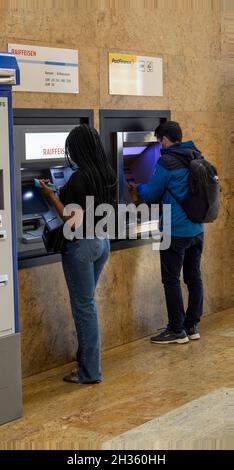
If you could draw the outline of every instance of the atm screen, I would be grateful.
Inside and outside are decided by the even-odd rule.
[[[22,210],[23,216],[28,215],[36,216],[37,215],[41,215],[47,211],[48,211],[48,206],[46,202],[41,195],[40,190],[35,187],[34,184],[27,184],[22,186]]]
[[[154,172],[155,166],[160,156],[160,148],[158,143],[153,143],[147,147],[142,145],[137,147],[125,147],[123,150],[123,160],[124,182],[124,199],[127,204],[133,202],[135,203],[142,201],[133,199],[132,198],[133,195],[129,189],[128,183],[132,182],[136,184],[141,183],[147,183]]]
[[[37,160],[60,159],[65,159],[64,150],[65,142],[69,132],[32,132],[28,133],[25,133],[25,154],[26,160]]]

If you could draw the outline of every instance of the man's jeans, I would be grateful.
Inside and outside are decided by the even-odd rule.
[[[200,321],[200,318],[203,312],[203,287],[200,269],[200,263],[203,246],[204,233],[191,238],[179,237],[172,237],[171,241],[171,245],[169,249],[160,251],[162,282],[164,286],[169,322],[169,326],[173,331],[177,333],[181,332],[183,328],[189,329],[195,324]],[[185,315],[185,313],[180,283],[180,274],[183,266],[183,273],[184,281],[187,286],[189,295],[188,302],[188,307]]]
[[[76,329],[78,341],[77,362],[78,360],[78,374],[80,382],[84,383],[88,383],[102,380],[101,364],[100,360],[101,356],[101,343],[97,312],[95,298],[95,290],[99,277],[108,258],[110,249],[109,240],[106,239],[102,240],[96,238],[93,240],[83,239],[72,242],[66,242],[62,258],[63,268],[70,296],[71,307]]]

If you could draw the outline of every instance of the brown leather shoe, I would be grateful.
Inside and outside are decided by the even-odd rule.
[[[63,377],[63,381],[73,383],[79,384],[80,383],[79,378],[75,372],[74,374],[75,368],[73,372],[72,370],[71,373],[66,375]],[[77,370],[75,371],[77,372]]]
[[[71,372],[63,377],[63,381],[72,383],[81,384],[89,384],[89,385],[93,384],[97,384],[101,382],[101,380],[94,381],[88,382],[80,382],[80,380],[78,376],[78,369],[73,369]]]

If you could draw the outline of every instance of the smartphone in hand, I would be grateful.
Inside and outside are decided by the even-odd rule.
[[[36,187],[40,189],[42,189],[42,186],[39,179],[34,179],[35,188]],[[57,190],[56,186],[54,186],[56,185],[52,183],[48,183],[46,186],[56,192]]]

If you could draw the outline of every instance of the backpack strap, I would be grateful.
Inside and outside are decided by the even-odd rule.
[[[183,157],[180,153],[175,150],[174,152],[173,150],[173,154],[176,158],[178,160],[186,167],[189,169],[190,169],[190,165],[191,161],[195,158],[188,159],[188,157]]]
[[[186,157],[181,156],[180,154],[175,151],[173,153],[176,157],[184,166],[190,170],[190,164],[193,159],[190,159],[190,160]],[[180,206],[183,209],[182,203],[176,195],[167,187],[165,191],[165,192],[168,191],[169,193],[173,198]],[[195,156],[194,158],[196,158]]]
[[[192,154],[190,159],[186,158],[188,157],[183,157],[180,153],[175,150],[174,149],[173,154],[184,166],[190,170],[190,163],[195,159],[199,159],[199,156],[195,155],[194,152]],[[169,193],[173,198],[181,207],[184,211],[183,206],[183,201],[180,201],[178,197],[167,187],[164,193],[164,195],[167,190]],[[202,156],[201,159],[203,158]]]

